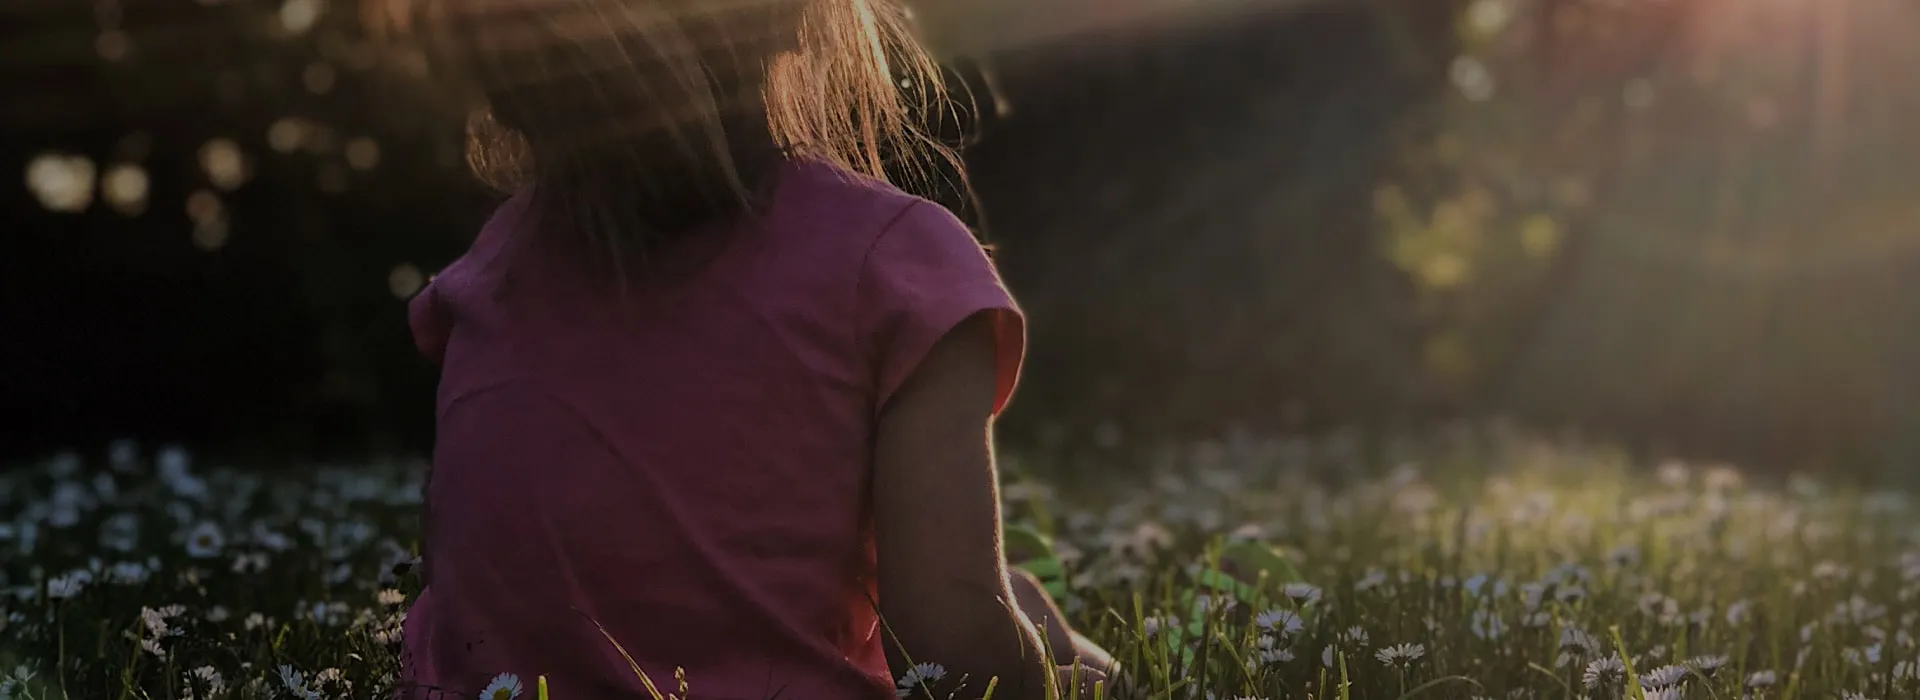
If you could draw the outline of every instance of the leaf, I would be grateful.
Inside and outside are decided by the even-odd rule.
[[[1055,557],[1051,538],[1030,526],[1022,524],[1008,524],[1003,527],[1003,544],[1010,562],[1018,564],[1035,559],[1053,560]]]
[[[1267,581],[1280,584],[1304,582],[1305,578],[1280,549],[1259,542],[1243,541],[1228,544],[1221,554],[1222,566],[1232,566],[1241,577],[1239,580],[1259,580],[1260,574],[1265,571]]]

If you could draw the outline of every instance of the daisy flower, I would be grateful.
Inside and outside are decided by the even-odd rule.
[[[1258,628],[1276,631],[1283,635],[1289,635],[1298,633],[1304,629],[1304,621],[1293,611],[1275,609],[1261,612],[1255,618],[1255,624]]]
[[[1588,664],[1583,674],[1582,679],[1583,686],[1589,690],[1593,690],[1605,685],[1609,685],[1619,682],[1624,676],[1625,669],[1623,661],[1617,656],[1609,656],[1592,661]]]
[[[1745,687],[1750,689],[1765,688],[1773,686],[1777,681],[1777,674],[1771,670],[1760,670],[1749,675],[1745,682]]]
[[[79,594],[91,580],[91,576],[83,576],[84,571],[76,571],[63,576],[57,576],[46,580],[47,597],[54,600],[62,600],[69,599]]]
[[[405,596],[400,590],[388,588],[380,590],[377,596],[377,602],[381,605],[389,607],[397,607],[405,602]]]
[[[1704,655],[1693,658],[1685,663],[1704,676],[1711,677],[1730,662],[1730,658],[1725,655]]]
[[[512,700],[520,696],[523,692],[523,687],[521,681],[516,675],[509,673],[500,673],[480,692],[479,700]]]
[[[1300,582],[1286,584],[1281,592],[1288,598],[1301,605],[1308,605],[1318,602],[1322,595],[1321,589],[1312,585]]]
[[[1684,700],[1685,696],[1681,686],[1650,687],[1643,688],[1643,700]]]
[[[1690,672],[1686,667],[1678,665],[1667,665],[1651,669],[1638,677],[1644,688],[1662,688],[1676,685],[1686,680]]]
[[[1423,645],[1410,643],[1403,643],[1384,647],[1377,651],[1375,656],[1382,664],[1392,667],[1406,667],[1424,656],[1425,650]]]
[[[188,554],[197,559],[205,559],[218,556],[226,545],[226,537],[219,527],[210,521],[203,521],[194,527],[187,536],[186,547]]]

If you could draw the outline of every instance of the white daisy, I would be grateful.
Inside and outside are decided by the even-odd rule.
[[[1142,619],[1142,634],[1150,639],[1157,636],[1164,630],[1175,628],[1179,626],[1179,618],[1170,616],[1149,616]]]
[[[1760,670],[1749,675],[1745,682],[1746,688],[1764,688],[1773,686],[1777,681],[1777,674],[1771,670]]]
[[[1497,614],[1487,609],[1483,608],[1475,610],[1470,621],[1470,631],[1477,637],[1484,640],[1496,640],[1506,631],[1506,624]]]
[[[1286,584],[1283,588],[1282,594],[1300,605],[1308,605],[1319,601],[1322,595],[1321,589],[1312,585],[1300,582]]]
[[[1676,685],[1686,680],[1690,672],[1686,667],[1678,665],[1667,665],[1651,669],[1644,673],[1639,675],[1639,680],[1645,688],[1659,688]]]
[[[400,591],[396,589],[387,588],[379,591],[377,595],[377,601],[381,606],[394,607],[399,606],[405,602],[405,595]]]
[[[933,683],[938,681],[946,676],[946,671],[941,664],[926,662],[916,664],[905,672],[896,681],[897,688],[909,691],[916,689],[924,685]]]
[[[264,553],[256,552],[242,552],[236,556],[230,568],[232,572],[241,574],[258,573],[263,571],[269,566],[269,559]]]
[[[1424,656],[1425,650],[1423,645],[1410,643],[1403,643],[1384,647],[1377,651],[1375,656],[1382,664],[1393,667],[1406,667]]]
[[[84,571],[75,571],[63,576],[57,576],[46,580],[46,594],[48,598],[55,600],[62,600],[69,599],[79,594],[91,580],[91,576],[83,576]]]
[[[501,673],[493,679],[481,692],[478,696],[479,700],[512,700],[520,696],[523,691],[522,683],[518,677],[510,673]]]
[[[1562,630],[1560,637],[1559,646],[1561,650],[1589,654],[1596,654],[1600,648],[1599,642],[1589,634],[1577,628],[1567,627]]]
[[[112,566],[107,573],[107,578],[114,583],[125,585],[138,585],[148,580],[151,572],[146,566],[138,562],[120,562]]]
[[[1730,662],[1730,658],[1725,655],[1704,655],[1693,658],[1685,663],[1701,674],[1706,676],[1711,677]]]
[[[1684,700],[1684,692],[1680,686],[1649,687],[1643,688],[1642,700]]]
[[[209,521],[202,521],[188,533],[186,541],[186,548],[189,555],[197,559],[205,559],[219,556],[226,544],[226,538],[224,532],[216,525]]]
[[[1340,640],[1344,643],[1352,644],[1363,647],[1369,643],[1369,634],[1365,629],[1359,626],[1352,626],[1340,634]]]
[[[191,671],[191,675],[207,691],[209,696],[218,696],[224,694],[225,688],[224,679],[217,669],[210,666],[201,666]]]
[[[1593,661],[1588,664],[1583,674],[1582,679],[1583,686],[1592,691],[1604,685],[1611,685],[1619,682],[1624,676],[1625,669],[1623,661],[1617,656],[1608,656]]]
[[[1275,609],[1261,612],[1255,618],[1255,626],[1261,629],[1273,630],[1283,635],[1290,635],[1298,633],[1304,629],[1304,621],[1293,611]]]

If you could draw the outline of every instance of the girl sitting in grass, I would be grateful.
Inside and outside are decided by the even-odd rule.
[[[424,587],[405,623],[403,672],[412,696],[471,697],[499,674],[546,678],[556,700],[649,697],[647,679],[668,692],[681,668],[693,698],[786,700],[894,698],[899,675],[927,681],[902,693],[973,697],[1041,698],[1076,661],[1103,675],[1107,656],[1074,638],[1032,579],[1010,575],[1002,550],[990,425],[1012,393],[1023,352],[1023,319],[979,245],[949,211],[888,186],[887,173],[920,173],[946,153],[917,126],[914,106],[945,106],[933,65],[904,29],[904,12],[879,0],[437,0],[414,16],[438,72],[476,99],[469,159],[481,175],[510,195],[464,254],[410,303],[417,346],[442,366],[423,552]],[[946,673],[906,672],[916,662],[940,663]]]

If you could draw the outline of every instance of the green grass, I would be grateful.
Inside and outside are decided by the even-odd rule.
[[[1639,677],[1647,698],[1891,698],[1919,696],[1920,523],[1904,495],[1845,490],[1804,479],[1765,485],[1724,467],[1633,467],[1605,450],[1481,436],[1358,447],[1339,439],[1220,443],[1167,453],[1152,478],[1092,478],[1094,465],[1052,484],[1013,478],[1005,494],[1023,562],[1050,583],[1080,630],[1116,653],[1138,698],[1634,698]],[[371,697],[398,671],[392,644],[412,581],[389,570],[410,555],[419,472],[414,464],[370,465],[270,478],[240,470],[188,466],[173,452],[151,462],[126,453],[99,466],[66,456],[0,476],[0,612],[0,670],[32,677],[0,682],[0,698],[289,697],[282,669],[319,697]],[[537,697],[539,678],[525,678],[525,698]]]

